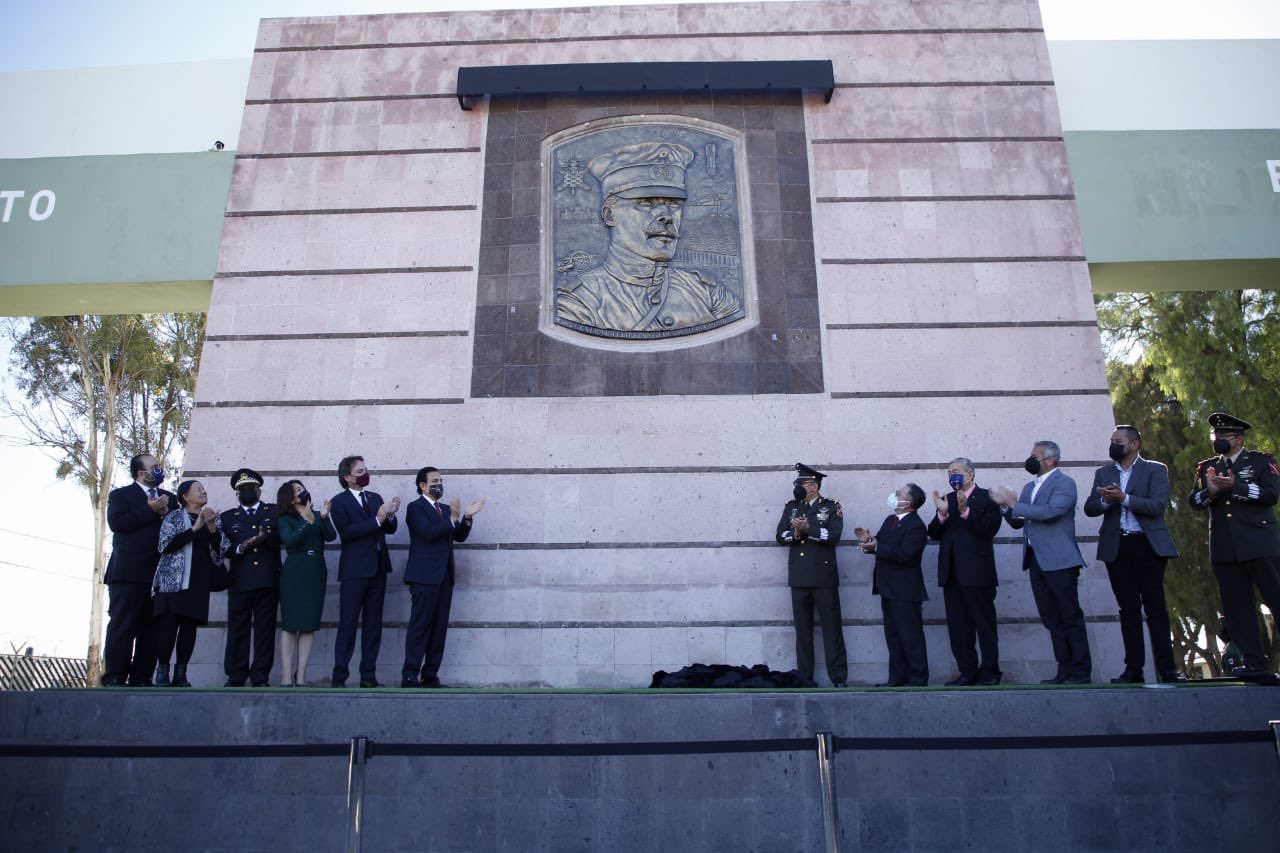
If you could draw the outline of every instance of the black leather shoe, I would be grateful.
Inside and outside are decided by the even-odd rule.
[[[1002,679],[1002,673],[997,673],[993,675],[981,675],[976,682],[976,686],[995,686],[1000,684]]]
[[[330,686],[333,688],[346,688],[346,682],[345,678],[340,680],[333,680]]]
[[[438,677],[433,676],[421,679],[420,684],[423,688],[436,689],[443,688],[444,686]]]
[[[1144,683],[1144,677],[1143,672],[1127,669],[1115,678],[1110,679],[1110,683],[1115,684],[1139,684]]]
[[[424,686],[417,678],[403,678],[400,684],[400,688],[420,688]]]
[[[375,679],[361,679],[360,684],[360,688],[380,688],[381,684]]]
[[[187,664],[175,664],[173,672],[172,687],[189,688],[192,686],[187,677]]]
[[[171,686],[169,667],[167,664],[157,664],[153,682],[156,687],[167,687]]]
[[[1042,680],[1040,683],[1043,685],[1059,685],[1065,683],[1068,678],[1064,675],[1057,675],[1051,678]]]
[[[1175,670],[1159,674],[1159,679],[1160,683],[1184,683],[1188,682],[1187,677]]]
[[[1092,684],[1091,677],[1086,675],[1073,675],[1062,680],[1061,684],[1072,685]]]
[[[100,681],[100,686],[107,688],[118,688],[127,686],[125,680],[116,676],[112,676],[108,677],[104,676]]]
[[[948,687],[971,686],[978,683],[976,675],[962,675],[944,684]]]
[[[224,687],[233,688],[240,688],[245,686],[245,681],[236,681],[231,679],[227,679],[224,684]]]
[[[833,688],[842,689],[846,688],[847,685],[845,681],[835,681],[831,684]]]

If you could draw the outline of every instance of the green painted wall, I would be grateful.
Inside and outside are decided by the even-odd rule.
[[[209,285],[214,273],[234,157],[233,151],[191,153],[0,160],[0,314],[28,313],[42,304],[41,293],[77,294],[77,303],[92,302],[95,310],[109,311],[123,292],[120,286],[147,285],[142,290],[158,296],[168,305],[184,306],[194,300],[207,308]],[[23,191],[24,197],[6,199],[5,192]],[[51,213],[47,193],[36,199],[43,190],[55,194]]]
[[[1065,134],[1088,260],[1092,264],[1155,261],[1251,260],[1280,258],[1280,192],[1274,191],[1266,161],[1280,159],[1280,130],[1190,130],[1178,131],[1072,132]]]

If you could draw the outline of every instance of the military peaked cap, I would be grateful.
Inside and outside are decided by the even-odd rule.
[[[1211,414],[1208,419],[1210,425],[1214,430],[1228,432],[1242,432],[1246,431],[1252,427],[1250,423],[1227,413],[1219,411]]]
[[[813,479],[820,483],[827,475],[812,468],[802,463],[796,462],[795,469],[799,478],[806,479]]]
[[[240,468],[230,478],[231,487],[237,490],[243,486],[250,485],[255,485],[260,488],[264,485],[264,479],[255,471],[248,468]]]

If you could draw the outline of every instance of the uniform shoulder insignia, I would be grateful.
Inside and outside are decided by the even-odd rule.
[[[832,499],[836,509],[836,516],[843,518],[843,512],[841,504],[839,500]]]

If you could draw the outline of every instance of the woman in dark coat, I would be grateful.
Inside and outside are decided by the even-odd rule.
[[[162,521],[158,544],[161,555],[153,581],[152,591],[154,612],[156,618],[158,660],[154,683],[159,686],[190,687],[186,672],[195,645],[197,626],[208,623],[210,584],[215,567],[221,562],[220,548],[221,538],[219,513],[207,506],[207,492],[199,481],[187,480],[178,486],[177,495],[180,506],[166,515]],[[169,663],[176,644],[177,654],[171,683],[169,675]]]
[[[319,627],[326,586],[326,569],[323,543],[336,540],[337,534],[329,518],[329,500],[325,501],[321,510],[316,513],[311,504],[311,496],[299,480],[290,480],[281,486],[277,495],[278,529],[287,556],[282,568],[280,584],[282,688],[306,684],[305,675],[314,633]],[[294,669],[294,652],[296,648],[298,665]]]

